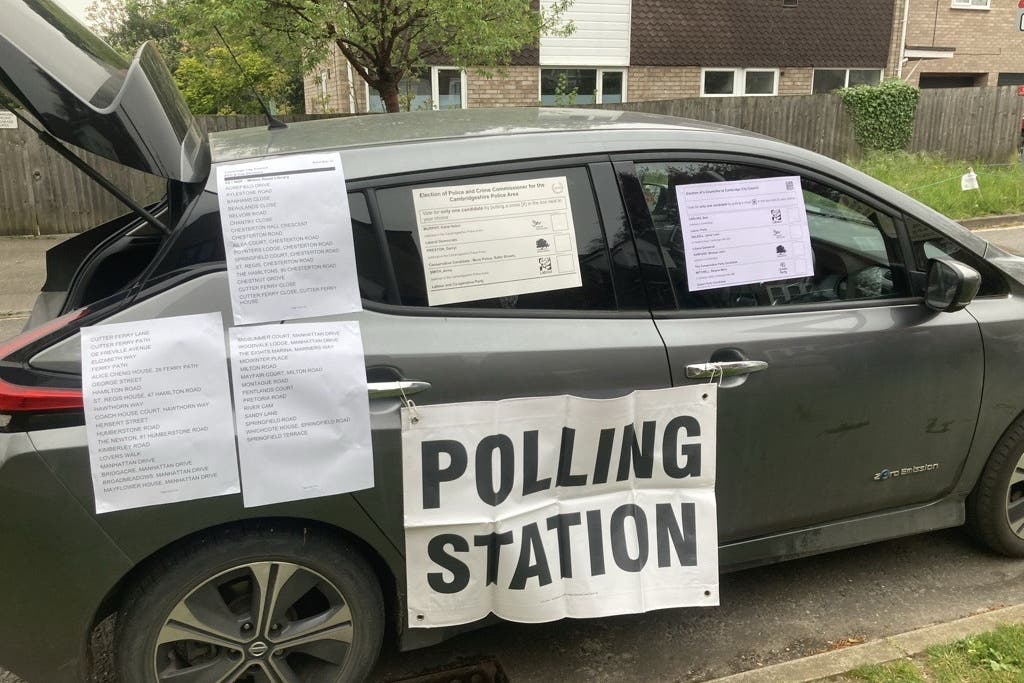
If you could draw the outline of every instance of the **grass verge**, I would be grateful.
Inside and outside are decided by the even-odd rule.
[[[1024,680],[1024,624],[1003,625],[992,631],[928,649],[925,653],[912,659],[898,660],[882,664],[859,667],[831,680],[844,682],[863,681],[870,683],[921,683],[934,681],[940,683],[1010,683]]]
[[[902,153],[870,153],[862,159],[847,162],[852,166],[911,196],[934,209],[954,219],[959,219],[993,215],[1024,213],[1024,167],[1016,160],[1004,165],[996,165],[949,160],[937,155]],[[968,167],[973,167],[978,177],[980,191],[961,191],[960,177],[968,171]]]

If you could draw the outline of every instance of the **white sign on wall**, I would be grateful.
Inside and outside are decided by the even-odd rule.
[[[540,622],[569,617],[595,617],[671,607],[718,604],[718,547],[715,494],[717,387],[709,384],[639,392],[618,399],[594,400],[565,396],[431,406],[403,409],[402,444],[409,626],[438,627],[472,622],[491,613],[509,621]]]
[[[18,129],[18,121],[13,112],[0,108],[0,129]]]

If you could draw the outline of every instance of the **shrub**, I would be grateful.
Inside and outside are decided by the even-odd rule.
[[[853,121],[856,142],[865,150],[897,151],[905,148],[909,142],[913,131],[915,113],[920,97],[920,90],[897,79],[885,81],[878,86],[858,85],[837,91]]]

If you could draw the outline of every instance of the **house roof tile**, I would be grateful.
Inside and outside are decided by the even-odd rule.
[[[708,0],[682,3],[677,0],[632,0],[631,66],[697,66],[752,67],[804,66],[827,67],[881,67],[886,65],[891,36],[894,8],[894,0],[798,0],[797,7],[783,7],[783,0]]]

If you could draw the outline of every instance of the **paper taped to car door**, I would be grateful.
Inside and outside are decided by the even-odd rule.
[[[637,392],[618,399],[596,400],[564,396],[403,408],[402,437],[409,626],[438,627],[472,622],[492,613],[508,621],[539,622],[569,617],[594,617],[672,607],[718,604],[718,547],[715,494],[717,387],[710,384]]]
[[[327,322],[230,328],[231,365],[244,506],[248,507],[337,494],[373,487],[373,460],[371,448],[367,384],[359,324],[354,321]]]
[[[82,379],[88,444],[96,507],[98,513],[234,493],[239,489],[222,318],[219,312],[86,327],[81,330]]]
[[[676,185],[676,190],[686,261],[687,286],[690,292],[731,286],[814,276],[814,269],[809,230],[800,176],[782,177]]]
[[[420,252],[423,260],[428,303],[432,306],[576,287],[582,286],[567,179],[563,176],[481,184],[422,188],[412,190]]]
[[[362,310],[356,270],[350,212],[340,154],[334,152],[286,156],[217,167],[218,193],[234,320],[237,325],[348,313]]]

